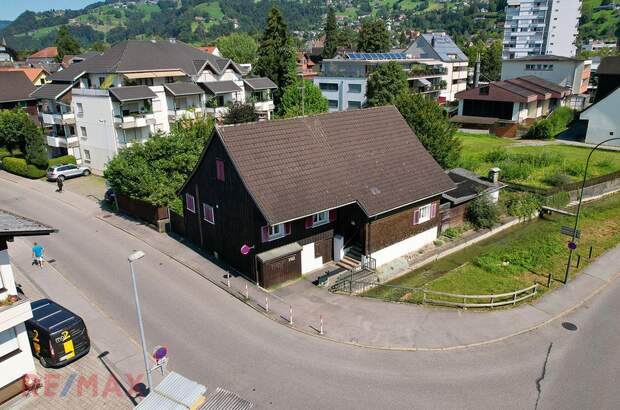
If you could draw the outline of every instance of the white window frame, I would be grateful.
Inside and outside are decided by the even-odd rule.
[[[20,349],[19,342],[17,336],[17,331],[15,327],[12,327],[0,332],[0,357],[2,357]]]
[[[86,139],[88,137],[87,130],[85,126],[80,126],[80,133],[82,138]]]
[[[195,197],[192,195],[188,193],[186,193],[186,209],[191,212],[194,213],[196,213],[195,201]],[[189,207],[189,202],[190,204],[189,198],[193,199],[192,200],[191,202],[192,204],[192,208]]]
[[[431,212],[432,204],[428,204],[419,208],[419,212],[418,223],[423,223],[429,221],[431,218]]]
[[[204,203],[202,203],[203,209],[203,219],[207,222],[211,224],[215,225],[215,220],[214,207],[208,204]],[[207,211],[210,207],[212,218],[212,220],[207,219],[208,212]]]
[[[81,116],[83,115],[83,104],[81,103],[76,103],[76,110],[78,115]]]
[[[282,224],[270,225],[268,228],[268,237],[269,241],[270,241],[284,237],[286,234],[285,224],[281,223]]]
[[[312,217],[312,222],[313,222],[312,226],[315,227],[323,225],[327,223],[329,223],[329,211],[325,211],[314,214]]]

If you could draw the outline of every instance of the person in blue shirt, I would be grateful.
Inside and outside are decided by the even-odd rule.
[[[43,260],[44,248],[36,242],[35,242],[33,247],[32,248],[32,254],[35,262],[41,269],[43,265]]]

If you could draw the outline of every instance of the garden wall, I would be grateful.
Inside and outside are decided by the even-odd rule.
[[[155,206],[145,201],[117,194],[117,202],[119,210],[137,218],[152,224],[159,225],[161,221],[169,219],[169,211],[167,207],[163,206]]]

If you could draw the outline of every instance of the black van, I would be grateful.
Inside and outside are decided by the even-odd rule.
[[[33,318],[25,322],[33,354],[38,357],[42,367],[59,367],[67,364],[87,354],[90,348],[90,342],[85,324],[81,318],[67,309],[48,299],[31,302]]]

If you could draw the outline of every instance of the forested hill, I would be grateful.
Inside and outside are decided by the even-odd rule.
[[[322,0],[105,0],[90,5],[81,10],[53,10],[36,13],[27,11],[5,27],[0,23],[0,38],[4,36],[8,44],[17,50],[33,50],[54,44],[60,25],[68,25],[71,33],[83,47],[88,47],[97,41],[111,44],[130,38],[165,38],[174,37],[186,42],[197,44],[212,42],[218,37],[236,31],[244,31],[254,35],[263,30],[267,10],[274,4],[282,11],[290,29],[304,39],[315,38],[322,30],[328,1]],[[445,30],[463,45],[475,38],[501,37],[501,23],[504,19],[505,0],[331,0],[340,23],[354,29],[368,16],[378,17],[386,22],[395,35],[406,29],[425,30]],[[582,24],[583,33],[587,38],[614,39],[614,27],[620,26],[620,19],[617,12],[593,10],[607,0],[584,0]]]

